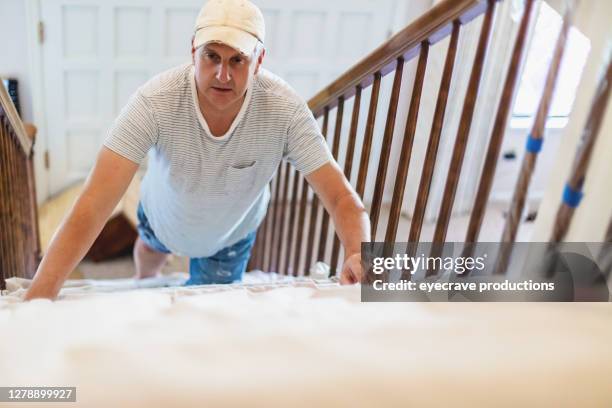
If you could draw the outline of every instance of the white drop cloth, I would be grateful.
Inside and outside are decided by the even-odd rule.
[[[540,406],[561,407],[612,406],[612,352],[612,308],[611,304],[439,303],[360,303],[359,286],[342,287],[333,282],[317,283],[303,279],[296,282],[146,289],[108,293],[65,293],[60,301],[37,300],[23,304],[11,296],[0,297],[0,386],[76,386],[78,403],[65,406],[108,407],[259,406],[263,407],[376,406],[494,406],[499,407]]]

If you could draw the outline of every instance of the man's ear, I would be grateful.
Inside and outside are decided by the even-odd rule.
[[[265,48],[262,48],[260,54],[257,59],[256,66],[254,73],[256,76],[262,63],[265,55]]]
[[[195,36],[192,36],[191,43],[191,50],[192,62],[195,66],[195,51],[194,44]]]

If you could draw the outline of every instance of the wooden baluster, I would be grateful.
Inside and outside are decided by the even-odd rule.
[[[605,281],[609,281],[609,278],[612,273],[612,250],[610,247],[610,243],[612,243],[612,219],[610,219],[607,230],[601,250],[600,254],[598,255],[598,259],[597,263],[600,267],[604,277]]]
[[[262,271],[270,272],[269,265],[270,261],[269,254],[269,250],[271,238],[271,226],[272,218],[270,208],[273,204],[271,201],[269,201],[265,217],[263,221],[264,226],[263,243],[263,248],[261,257],[262,259]],[[270,191],[272,191],[272,183],[270,181],[269,186]]]
[[[316,222],[318,215],[318,200],[317,195],[313,193],[310,212],[309,223],[308,235],[306,252],[305,257],[304,271],[305,275],[308,275],[310,266],[312,266],[312,255],[314,247],[314,239],[316,226]]]
[[[277,173],[275,200],[275,209],[272,227],[272,237],[273,241],[271,243],[271,272],[278,272],[278,265],[276,262],[276,256],[279,242],[281,239],[278,234],[279,234],[280,220],[283,214],[282,201],[282,195],[283,166],[281,161],[278,168]]]
[[[609,282],[610,277],[612,274],[612,246],[610,245],[612,242],[612,217],[609,221],[607,230],[605,235],[603,241],[600,246],[600,251],[597,257],[597,264],[599,267],[605,281]]]
[[[395,242],[404,194],[409,168],[414,139],[417,125],[421,97],[426,70],[429,47],[429,41],[424,41],[421,45],[420,54],[416,72],[408,115],[406,120],[406,124],[394,189],[388,224],[385,237],[385,242]]]
[[[377,108],[382,76],[380,72],[374,73],[374,76],[367,119],[366,122],[366,126],[362,148],[357,182],[356,191],[362,200],[364,199],[364,194],[368,171],[370,154],[376,117]]]
[[[291,207],[290,211],[288,227],[287,244],[286,255],[284,259],[284,265],[281,269],[284,273],[284,274],[288,275],[290,270],[290,258],[291,260],[294,238],[294,232],[295,220],[297,209],[298,191],[299,185],[298,181],[300,176],[299,172],[294,170],[292,173],[293,175],[291,199]],[[294,240],[297,241],[297,238]]]
[[[3,130],[2,148],[5,154],[3,165],[3,176],[6,195],[3,199],[5,203],[3,217],[5,222],[4,231],[6,242],[6,257],[4,261],[5,272],[8,277],[15,276],[16,272],[16,265],[14,265],[15,242],[13,234],[13,227],[11,217],[14,197],[13,195],[10,171],[11,154],[10,147],[12,140],[7,119],[0,117],[0,124]]]
[[[29,278],[32,272],[31,269],[34,247],[33,249],[32,231],[33,225],[32,225],[30,208],[32,204],[30,201],[28,180],[27,175],[28,157],[29,156],[22,152],[23,157],[21,163],[19,163],[19,171],[20,187],[23,205],[20,206],[21,225],[24,235],[24,243],[23,247],[24,257],[24,277]]]
[[[375,185],[372,207],[370,212],[371,224],[371,240],[375,242],[378,221],[381,209],[387,170],[390,152],[393,136],[398,103],[404,64],[404,58],[399,56],[395,70],[395,75],[392,90],[387,117],[381,152],[379,160],[379,165]]]
[[[311,203],[311,209],[310,214],[309,225],[306,254],[305,261],[305,275],[309,273],[309,269],[311,265],[312,260],[312,256],[314,248],[314,241],[316,226],[316,221],[318,217],[318,199],[317,195],[313,191],[313,197]],[[324,111],[324,117],[322,130],[322,134],[324,138],[326,138],[328,125],[329,112],[329,108],[327,106]],[[303,186],[306,187],[306,182]]]
[[[334,159],[338,160],[339,147],[341,135],[342,121],[343,117],[344,97],[339,97],[338,103],[334,135],[334,139],[332,145],[332,155]],[[324,261],[327,244],[329,217],[328,212],[324,210],[323,213],[322,220],[319,243],[319,248],[317,258],[318,261]]]
[[[262,247],[262,251],[260,256],[261,258],[261,270],[267,273],[268,259],[267,255],[268,253],[268,238],[269,232],[270,210],[270,202],[266,210],[266,214],[262,222],[263,242]]]
[[[263,225],[258,228],[256,235],[256,238],[254,250],[251,256],[253,260],[253,267],[249,270],[263,270],[263,267],[261,263],[261,257],[263,249]]]
[[[256,237],[254,243],[249,260],[247,266],[247,271],[257,270],[261,270],[259,265],[259,261],[261,250],[262,244],[261,233],[262,229],[261,226],[257,228]]]
[[[17,195],[20,205],[18,205],[16,214],[17,228],[20,232],[21,236],[21,240],[18,252],[19,256],[18,260],[22,270],[22,277],[27,278],[30,273],[28,266],[30,253],[29,252],[29,243],[28,239],[30,222],[28,215],[29,209],[28,205],[29,203],[27,191],[28,186],[25,169],[27,162],[27,156],[18,146],[15,150],[17,159],[15,168]]]
[[[604,243],[607,243],[608,245],[604,244],[600,253],[598,257],[598,265],[600,265],[603,274],[606,281],[609,281],[609,278],[612,273],[612,251],[609,244],[612,243],[612,217],[609,222],[605,237],[604,238]]]
[[[4,117],[0,117],[0,127],[2,128],[3,136],[1,141],[4,154],[4,160],[0,163],[3,167],[2,169],[3,183],[5,187],[5,194],[2,198],[4,202],[3,214],[2,214],[4,222],[3,231],[4,237],[6,240],[6,248],[5,257],[3,261],[3,266],[8,278],[12,273],[9,271],[14,271],[14,265],[12,264],[13,242],[11,229],[12,227],[10,218],[12,193],[11,188],[9,171],[10,153],[9,149],[10,137]]]
[[[276,236],[276,222],[277,218],[278,204],[280,193],[281,171],[282,165],[281,167],[282,161],[277,170],[274,182],[275,183],[273,209],[271,217],[270,233],[270,237],[268,257],[269,261],[267,270],[271,272],[275,272],[273,263],[274,257],[274,252]]]
[[[486,52],[489,41],[495,5],[495,1],[489,0],[487,10],[485,15],[468,85],[467,91],[461,116],[445,187],[443,195],[442,202],[434,234],[433,242],[438,243],[444,243],[446,238],[447,231],[458,182],[460,177],[461,169],[468,140],[481,79]]]
[[[267,214],[263,219],[258,229],[257,234],[257,238],[260,243],[260,247],[257,253],[256,264],[258,270],[265,271],[264,265],[265,259],[265,255],[266,245],[265,243]]]
[[[502,93],[488,147],[472,212],[470,218],[465,242],[477,242],[484,216],[487,203],[493,182],[497,163],[505,131],[513,97],[523,56],[533,8],[535,0],[526,0],[524,12],[515,41],[509,68],[505,80]],[[473,247],[467,244],[464,256],[470,256]]]
[[[344,166],[344,176],[350,181],[352,169],[353,159],[356,141],[356,137],[359,115],[361,99],[361,86],[357,86],[356,89],[355,97],[352,114],[350,130],[349,130],[347,150]],[[330,275],[332,276],[336,274],[340,246],[340,242],[337,234],[334,234],[334,240],[332,250],[330,269]]]
[[[276,260],[277,269],[276,270],[277,273],[282,273],[281,261],[282,259],[282,251],[285,241],[284,237],[285,229],[285,225],[287,206],[287,201],[290,177],[291,166],[288,161],[285,165],[284,175],[284,179],[281,202],[280,223],[280,229],[278,237]]]
[[[256,236],[249,260],[247,266],[247,271],[258,270],[264,270],[260,262],[261,254],[263,247],[262,240],[263,232],[265,221],[265,216],[261,223],[256,231]]]
[[[22,210],[26,204],[22,188],[25,184],[20,171],[24,160],[23,153],[17,143],[13,143],[13,155],[14,159],[13,164],[13,179],[16,199],[15,211],[13,215],[15,228],[18,240],[17,245],[16,259],[21,276],[25,278],[27,274],[25,261],[26,257],[25,250],[25,232],[23,223]]]
[[[29,278],[33,278],[41,259],[40,235],[38,221],[38,211],[36,190],[35,183],[34,158],[34,148],[36,140],[36,128],[33,126],[29,126],[29,132],[28,132],[32,142],[32,148],[28,157],[27,170],[28,192],[30,199],[30,214],[32,226],[31,234],[33,242],[31,264],[29,268],[30,272]]]
[[[257,233],[261,235],[261,250],[259,256],[258,262],[260,270],[266,271],[266,262],[267,240],[267,229],[269,214],[269,204],[266,209],[266,213]]]
[[[5,130],[5,143],[6,159],[5,174],[8,193],[6,202],[7,204],[7,212],[4,214],[7,221],[7,228],[6,233],[8,237],[9,249],[7,256],[7,263],[9,274],[13,276],[18,276],[17,271],[17,267],[14,263],[15,245],[14,226],[12,220],[14,195],[13,188],[11,170],[12,153],[10,147],[12,143],[12,137],[10,134],[10,129],[4,121],[3,126]]]
[[[610,89],[612,82],[612,54],[607,68],[599,83],[581,138],[581,142],[577,149],[575,158],[570,176],[567,182],[563,200],[557,212],[550,241],[553,242],[561,242],[564,238],[566,234],[573,216],[574,210],[579,204],[582,193],[582,189],[594,146],[598,137],[602,122],[605,115],[610,94]]]
[[[347,151],[345,159],[344,168],[344,174],[346,178],[350,181],[352,172],[357,130],[359,118],[361,102],[361,94],[362,90],[361,86],[356,86],[353,108],[351,120],[351,125],[349,131],[347,147]]]
[[[37,264],[36,260],[35,229],[35,218],[32,209],[36,207],[36,202],[35,198],[33,199],[31,194],[30,173],[29,169],[33,155],[33,150],[31,150],[29,154],[24,154],[24,160],[22,169],[23,175],[23,194],[28,205],[23,208],[26,232],[26,237],[27,245],[25,249],[26,256],[25,260],[26,270],[26,278],[32,278]]]
[[[8,169],[9,191],[9,207],[10,211],[8,214],[10,227],[9,232],[12,236],[11,252],[9,258],[14,276],[23,277],[19,262],[19,248],[21,241],[21,233],[17,227],[16,216],[18,203],[18,199],[16,193],[16,186],[15,163],[16,159],[15,154],[15,146],[16,142],[9,126],[7,134],[9,134],[8,141]]]
[[[296,237],[294,244],[295,249],[295,253],[293,261],[293,275],[298,277],[299,273],[299,263],[302,251],[302,243],[304,242],[303,237],[305,218],[307,201],[308,197],[308,186],[304,178],[300,176],[299,178],[299,182],[301,190],[301,193],[298,219]]]
[[[11,170],[12,174],[11,178],[13,187],[13,200],[15,204],[13,212],[11,215],[13,222],[13,234],[16,240],[16,250],[14,254],[18,272],[20,277],[25,277],[25,270],[23,262],[23,247],[24,243],[23,230],[21,223],[21,209],[25,204],[20,189],[20,185],[21,183],[19,171],[21,156],[18,145],[11,143],[12,166]]]
[[[14,158],[12,172],[12,179],[14,187],[14,200],[16,204],[14,213],[12,214],[14,222],[14,232],[17,239],[17,250],[15,254],[18,268],[21,277],[25,277],[25,265],[24,261],[25,255],[23,252],[24,242],[24,230],[22,224],[22,207],[26,204],[23,200],[21,188],[22,181],[20,171],[22,156],[18,146],[13,146],[13,156]]]
[[[30,278],[33,271],[32,271],[34,248],[32,236],[33,224],[31,214],[31,208],[32,204],[30,200],[28,179],[27,177],[28,155],[23,154],[23,161],[21,165],[22,195],[23,194],[24,201],[27,205],[22,206],[22,214],[24,233],[24,259],[25,277]]]
[[[611,218],[609,223],[608,226],[604,240],[604,242],[607,242],[612,243],[612,218]]]
[[[265,271],[265,253],[267,248],[266,244],[268,219],[267,215],[266,215],[259,230],[259,234],[261,234],[261,250],[259,251],[258,264],[260,270]]]
[[[564,16],[563,23],[557,39],[554,52],[547,75],[542,95],[528,141],[527,150],[524,155],[520,171],[502,235],[502,242],[507,243],[514,242],[527,196],[529,186],[545,131],[545,126],[553,96],[570,27],[573,13],[573,9],[569,8]],[[506,271],[512,250],[507,246],[499,253],[495,267],[495,273],[501,274]]]
[[[9,212],[8,201],[10,198],[10,192],[8,186],[8,171],[7,167],[8,161],[8,151],[6,145],[9,136],[5,130],[4,121],[2,116],[0,116],[0,270],[1,274],[0,289],[5,290],[5,283],[4,279],[9,278],[8,274],[10,269],[9,261],[10,247],[9,249],[10,239],[10,226],[8,216]]]
[[[419,186],[411,223],[408,241],[412,243],[417,243],[419,242],[433,176],[438,149],[443,127],[445,114],[450,88],[456,56],[461,23],[455,20],[453,27],[441,80],[429,139],[425,157],[423,164]]]

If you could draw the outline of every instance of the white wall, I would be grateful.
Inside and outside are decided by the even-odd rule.
[[[0,0],[0,37],[2,40],[2,46],[0,52],[0,76],[15,78],[19,80],[20,103],[22,111],[22,117],[24,121],[32,121],[32,102],[30,84],[26,35],[25,1],[21,0]]]

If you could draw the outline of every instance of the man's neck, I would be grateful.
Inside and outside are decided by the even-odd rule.
[[[213,137],[220,137],[226,134],[240,111],[246,97],[246,93],[237,102],[221,110],[211,104],[198,94],[199,108],[211,132]]]

